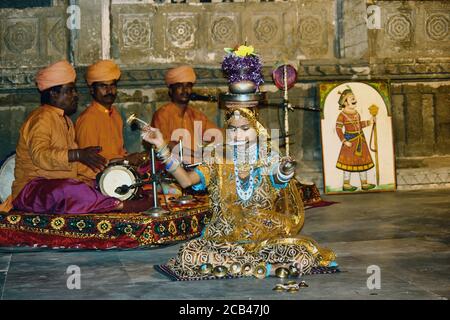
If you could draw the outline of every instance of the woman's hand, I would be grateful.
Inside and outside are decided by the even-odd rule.
[[[154,145],[157,149],[161,148],[164,144],[165,142],[162,134],[160,130],[156,128],[154,128],[149,125],[148,125],[144,127],[143,126],[141,135],[143,139],[143,140]]]

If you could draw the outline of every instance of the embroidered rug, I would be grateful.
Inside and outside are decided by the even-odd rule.
[[[114,213],[67,215],[25,213],[12,211],[8,213],[0,212],[0,246],[25,246],[57,248],[103,249],[120,248],[132,248],[156,246],[182,241],[198,236],[211,217],[211,213],[207,198],[199,198],[197,202],[186,205],[170,204],[171,214],[166,217],[154,218],[143,213]]]

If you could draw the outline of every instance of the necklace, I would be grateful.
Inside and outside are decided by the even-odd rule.
[[[235,146],[233,156],[235,178],[236,184],[236,188],[237,194],[240,199],[244,201],[248,201],[253,194],[255,187],[255,179],[257,175],[257,171],[254,167],[257,161],[258,155],[257,145],[249,146],[248,151],[243,148],[242,149]],[[239,177],[239,173],[240,169],[242,169],[249,172],[248,177],[243,180]],[[245,161],[247,157],[249,159],[248,163]]]

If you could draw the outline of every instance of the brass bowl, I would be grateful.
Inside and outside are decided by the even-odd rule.
[[[255,92],[257,88],[255,83],[251,81],[246,80],[242,80],[242,81],[235,82],[229,85],[229,90],[231,93],[240,94],[254,93]]]

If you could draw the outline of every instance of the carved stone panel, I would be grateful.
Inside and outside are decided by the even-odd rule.
[[[38,39],[39,37],[38,18],[23,18],[21,19],[8,19],[5,24],[5,31],[2,39],[5,46],[5,55],[9,56],[24,55],[38,56]]]
[[[197,16],[195,13],[170,13],[166,18],[166,43],[167,47],[175,48],[180,49],[193,49],[196,45],[196,34],[198,29],[198,25]]]
[[[431,13],[426,16],[425,20],[425,24],[426,28],[425,28],[428,39],[436,41],[446,41],[450,40],[449,21],[450,13],[446,12],[434,12],[436,13]]]
[[[237,14],[214,14],[210,21],[210,36],[211,42],[213,47],[227,47],[235,44],[239,41],[238,39],[239,23]]]
[[[66,22],[64,18],[52,18],[47,18],[47,30],[49,30],[48,35],[47,51],[50,56],[65,56],[67,51],[67,46],[68,42],[67,40],[68,34],[68,30],[66,27]]]
[[[151,24],[152,15],[146,14],[120,14],[119,17],[121,28],[121,48],[150,48],[152,44],[152,22]]]

